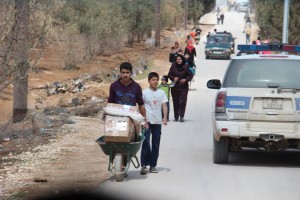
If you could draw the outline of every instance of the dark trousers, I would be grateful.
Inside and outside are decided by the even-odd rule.
[[[166,102],[167,108],[167,120],[169,120],[169,116],[170,108],[169,102],[170,101]],[[162,117],[164,117],[163,110],[162,111]]]
[[[187,98],[188,92],[188,88],[179,88],[181,89],[176,88],[172,88],[171,93],[173,101],[173,107],[175,120],[179,118],[179,116],[184,117],[186,108]]]
[[[156,167],[159,154],[159,148],[160,144],[161,132],[162,125],[160,124],[150,124],[149,122],[149,130],[148,128],[145,132],[145,140],[143,141],[141,153],[141,166],[146,166],[150,165],[150,167]],[[152,137],[152,141],[151,139]]]
[[[246,44],[249,44],[250,42],[250,34],[246,34]]]

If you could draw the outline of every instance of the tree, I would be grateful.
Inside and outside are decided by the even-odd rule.
[[[123,0],[124,4],[123,5],[123,18],[126,19],[126,26],[128,30],[128,40],[127,42],[128,46],[132,46],[134,41],[134,38],[137,37],[139,42],[142,38],[145,33],[148,33],[152,31],[154,27],[155,21],[155,1],[141,0]],[[148,36],[152,36],[149,33]]]
[[[27,103],[28,99],[28,71],[30,66],[28,61],[29,45],[29,0],[15,0],[15,10],[16,8],[15,16],[15,25],[13,34],[14,38],[17,42],[16,55],[15,60],[16,70],[14,74],[15,78],[14,86],[13,99],[13,122],[19,122],[23,120],[27,113],[28,107]]]
[[[259,34],[262,38],[273,40],[282,41],[283,17],[283,0],[256,0],[252,2],[254,7],[256,11],[256,15],[257,23],[260,29]],[[299,18],[300,18],[299,10],[300,6],[300,2],[296,0],[291,0],[290,2],[289,17],[290,15],[289,26],[289,39],[290,43],[295,43],[299,42],[300,38],[299,30],[300,24]]]
[[[0,90],[2,95],[8,86],[13,85],[13,122],[20,122],[25,116],[28,109],[27,105],[28,97],[28,76],[29,70],[33,68],[40,57],[41,57],[45,42],[45,34],[47,27],[47,16],[48,18],[50,8],[53,1],[49,0],[40,1],[30,0],[17,0],[13,1],[9,0],[2,0],[0,4],[1,13],[0,14],[1,21],[0,28]],[[29,63],[29,51],[33,47],[38,47],[41,51],[36,51],[32,54],[31,59],[32,63]]]
[[[192,20],[194,24],[194,25],[198,24],[200,17],[204,16],[203,15],[212,11],[216,3],[216,1],[214,0],[188,0],[188,20]],[[185,6],[186,0],[182,0],[181,3],[182,8],[186,7]]]

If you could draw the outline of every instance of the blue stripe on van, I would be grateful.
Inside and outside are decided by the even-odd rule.
[[[297,111],[300,110],[300,98],[295,98],[296,105],[296,109]]]
[[[244,109],[249,109],[249,106],[251,97],[234,96],[227,96],[226,99],[226,108]],[[300,101],[299,102],[300,104]]]

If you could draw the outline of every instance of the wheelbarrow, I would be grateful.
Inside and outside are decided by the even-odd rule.
[[[104,153],[109,156],[109,164],[108,169],[114,177],[117,182],[121,182],[124,180],[124,176],[126,176],[126,172],[128,171],[130,164],[131,161],[135,168],[139,168],[140,164],[136,154],[138,152],[145,137],[144,138],[143,129],[142,134],[138,135],[137,141],[133,142],[110,142],[108,143],[104,142],[104,136],[103,136],[96,140],[96,141],[100,146]]]

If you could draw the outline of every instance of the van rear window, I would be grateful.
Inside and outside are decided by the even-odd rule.
[[[300,60],[293,60],[263,59],[236,59],[238,60],[233,60],[228,68],[226,75],[223,82],[223,87],[231,87],[254,88],[266,88],[269,83],[275,83],[279,85],[279,87],[300,87]]]

